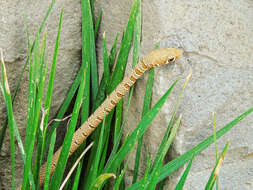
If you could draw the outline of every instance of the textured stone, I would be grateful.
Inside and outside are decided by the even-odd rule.
[[[179,112],[183,115],[182,123],[167,159],[176,157],[195,145],[202,140],[212,134],[212,112],[216,113],[216,124],[218,129],[226,124],[253,105],[252,97],[253,93],[253,65],[252,46],[253,38],[252,34],[253,26],[253,1],[183,1],[161,0],[155,1],[147,0],[142,2],[143,24],[141,55],[145,54],[154,48],[156,43],[160,42],[161,46],[171,46],[180,47],[187,51],[192,51],[178,61],[176,65],[163,67],[155,69],[155,77],[152,104],[156,102],[169,87],[176,78],[185,77],[191,69],[194,75],[185,91]],[[253,185],[252,160],[252,125],[253,121],[252,116],[248,116],[218,142],[218,149],[221,150],[227,140],[231,141],[225,160],[224,165],[221,170],[220,185],[221,189],[252,189]],[[103,9],[103,23],[101,30],[106,32],[108,41],[111,45],[116,33],[120,33],[125,28],[131,4],[126,0],[114,0],[110,1],[103,1],[99,4]],[[174,92],[150,127],[145,136],[144,148],[154,156],[168,124],[172,110],[175,105],[176,98],[182,86],[182,80]],[[185,188],[190,189],[203,189],[206,182],[215,163],[215,154],[214,147],[212,146],[196,157]],[[144,87],[147,74],[136,83],[132,105],[130,109],[125,133],[128,133],[136,127],[141,115],[144,92]],[[129,159],[129,165],[126,183],[130,185],[133,172],[134,159]],[[171,176],[167,187],[173,187],[177,182],[180,172]]]
[[[58,61],[56,72],[51,114],[53,116],[56,112],[64,99],[68,90],[71,85],[79,67],[81,58],[81,14],[80,2],[72,0],[70,1],[63,0],[65,1],[57,1],[48,19],[45,29],[47,33],[47,60],[50,66],[51,64],[58,27],[60,11],[62,7],[64,8],[61,38]],[[17,80],[25,62],[27,53],[27,42],[25,30],[25,15],[27,15],[28,26],[32,41],[51,2],[51,0],[41,1],[28,0],[22,1],[12,0],[14,1],[0,0],[0,48],[2,48],[4,53],[4,58],[6,65],[9,82],[12,93],[13,93],[17,82]],[[27,95],[28,85],[28,73],[26,72],[21,84],[21,87],[14,105],[14,113],[22,138],[25,135],[26,121]],[[9,136],[7,135],[0,158],[0,165],[6,167],[0,167],[0,172],[2,188],[7,189],[11,187],[10,176],[11,167],[10,160],[10,153]],[[16,184],[20,184],[22,178],[23,168],[22,170],[23,162],[18,151],[18,147],[16,145]],[[6,115],[5,107],[2,94],[0,96],[0,127],[3,123]]]

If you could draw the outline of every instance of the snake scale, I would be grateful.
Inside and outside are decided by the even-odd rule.
[[[161,66],[162,65],[173,62],[178,58],[182,56],[183,52],[181,49],[173,48],[161,48],[152,51],[143,58],[139,62],[131,71],[130,75],[125,76],[123,80],[116,88],[95,111],[88,119],[87,121],[83,123],[79,129],[75,132],[73,136],[69,154],[70,157],[73,153],[81,144],[96,128],[103,120],[106,115],[113,109],[120,100],[128,91],[131,86],[135,83],[138,78],[140,78],[145,71],[153,67]],[[50,175],[54,172],[59,157],[61,152],[61,146],[53,155],[51,168]],[[46,167],[46,163],[40,168],[40,184],[43,185],[45,179]]]

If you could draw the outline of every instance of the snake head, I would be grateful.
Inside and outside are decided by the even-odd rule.
[[[154,50],[147,55],[143,60],[146,65],[150,68],[155,66],[159,66],[170,63],[174,62],[177,59],[183,55],[183,50],[176,48],[162,48]]]

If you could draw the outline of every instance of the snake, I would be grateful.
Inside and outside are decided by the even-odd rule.
[[[70,149],[68,156],[71,156],[77,149],[87,138],[96,128],[111,111],[129,90],[132,85],[136,82],[136,80],[142,76],[144,72],[151,68],[161,66],[166,64],[173,63],[177,59],[183,55],[183,50],[176,48],[171,48],[168,47],[164,48],[155,49],[141,59],[131,71],[130,74],[125,76],[122,81],[108,96],[104,101],[85,122],[81,125],[79,129],[76,130],[73,136]],[[56,167],[61,151],[62,147],[60,147],[54,154],[52,158],[51,165],[50,176],[52,175]],[[45,179],[46,169],[46,162],[41,166],[40,173],[40,185],[43,185]]]

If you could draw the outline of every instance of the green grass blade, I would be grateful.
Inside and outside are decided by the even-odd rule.
[[[107,47],[105,33],[103,35],[103,49],[104,65],[104,78],[106,86],[108,85],[110,78],[110,68],[109,57],[107,51]]]
[[[151,102],[152,92],[153,83],[154,79],[154,68],[151,68],[149,72],[149,74],[146,88],[144,98],[144,102],[143,106],[142,117],[148,112]],[[134,169],[133,179],[132,183],[135,183],[137,180],[139,169],[141,154],[142,145],[143,139],[143,135],[138,142],[136,154]]]
[[[112,68],[112,66],[113,66],[116,59],[117,46],[118,36],[117,34],[116,37],[112,46],[111,51],[110,49],[110,54],[109,58],[110,68]]]
[[[46,78],[47,64],[45,64],[45,57],[46,39],[46,33],[44,33],[42,43],[40,55],[40,58],[38,66],[38,75],[39,79],[37,84],[37,88],[36,103],[35,107],[34,124],[37,128],[39,124],[39,123],[41,107],[42,106],[42,102],[44,91],[44,87]],[[42,141],[38,140],[37,145],[37,150],[35,162],[34,167],[34,171],[35,179],[39,178],[38,177],[38,169],[40,168],[39,159],[41,155],[41,152],[39,151],[41,147],[41,142]],[[40,131],[36,133],[39,134],[40,132]],[[37,182],[36,180],[35,183]]]
[[[57,61],[58,57],[58,51],[60,42],[60,38],[61,32],[62,22],[63,10],[61,10],[59,22],[57,36],[55,44],[54,53],[52,62],[50,72],[48,86],[47,91],[44,108],[46,110],[47,114],[45,115],[44,124],[44,129],[46,129],[48,122],[48,120],[50,112],[50,108],[52,99],[52,95],[54,83],[56,68]]]
[[[132,67],[134,67],[138,62],[139,57],[139,53],[141,37],[141,31],[142,27],[141,22],[142,18],[141,11],[141,2],[140,0],[137,6],[136,15],[136,19],[134,27],[133,44],[133,52]]]
[[[213,127],[214,141],[215,150],[216,158],[216,162],[218,162],[218,151],[216,139],[216,133],[215,118],[215,113],[213,112],[212,116],[213,114]],[[217,175],[216,184],[216,190],[220,189],[219,188],[219,180]]]
[[[194,158],[192,158],[189,162],[186,169],[185,170],[182,176],[179,181],[174,190],[182,190],[183,188],[188,175],[192,164],[192,162]]]
[[[140,2],[140,0],[134,0],[130,14],[127,26],[126,31],[123,36],[122,42],[117,61],[114,72],[112,78],[109,92],[112,92],[117,86],[121,81],[123,78],[129,53],[131,46],[132,37],[133,37],[134,26],[136,18],[136,14],[138,5]]]
[[[125,174],[128,164],[128,160],[126,164],[124,164],[124,168],[122,170],[120,174],[116,179],[114,185],[113,190],[120,190],[120,186],[124,178],[123,178]],[[129,161],[130,156],[128,159]]]
[[[72,188],[72,190],[78,190],[78,186],[80,179],[80,177],[82,169],[83,162],[81,161],[78,165],[74,180]]]
[[[39,58],[39,34],[37,33],[35,41],[33,61],[29,63],[29,94],[28,102],[27,125],[26,132],[25,145],[26,155],[27,155],[24,167],[24,173],[22,185],[22,190],[25,190],[28,184],[27,183],[29,172],[31,168],[32,164],[32,158],[33,154],[36,135],[37,131],[37,127],[34,122],[35,115],[36,95],[37,91],[36,86],[36,70],[38,66],[36,66],[40,63],[38,62]]]
[[[11,126],[9,127],[13,128],[13,130],[15,134],[17,139],[18,145],[21,155],[21,156],[25,164],[26,162],[26,155],[22,141],[18,129],[16,122],[14,118],[14,115],[12,109],[12,105],[11,105],[13,101],[11,101],[11,95],[5,92],[7,91],[4,89],[9,89],[7,79],[5,83],[4,81],[4,86],[5,84],[6,88],[2,87],[1,81],[0,84],[1,90],[4,96],[5,100],[9,101],[7,103],[6,101],[7,108],[7,112],[11,112],[6,114],[8,114],[8,119],[12,122],[8,124]],[[29,172],[29,181],[31,185],[31,188],[32,190],[36,188],[35,187],[31,170]],[[6,80],[7,78],[6,72],[5,71]],[[2,68],[2,72],[4,73],[4,70]],[[4,63],[2,58],[1,62]],[[11,148],[11,152],[13,151]],[[12,135],[12,131],[11,134],[9,135]],[[12,137],[11,140],[13,140]],[[3,74],[2,76],[4,76]],[[11,143],[13,143],[12,141]],[[13,163],[13,160],[12,161]]]
[[[99,28],[101,22],[102,14],[103,13],[101,9],[99,12],[98,19],[96,23],[94,33],[95,38],[96,40],[97,36]]]
[[[161,173],[159,177],[159,181],[163,180],[173,172],[180,168],[181,167],[192,158],[193,155],[197,155],[209,146],[214,142],[214,137],[212,136],[214,135],[210,136],[194,147],[182,155],[168,163],[164,165],[161,171]],[[229,131],[237,124],[247,116],[251,113],[253,112],[253,107],[252,107],[246,111],[233,120],[229,123],[219,130],[217,131],[216,138],[218,139]],[[130,187],[127,189],[130,190],[139,189],[140,185],[142,182],[142,180],[141,180],[134,184]]]
[[[147,161],[146,166],[145,173],[144,174],[142,183],[140,187],[140,190],[144,190],[146,187],[148,177],[149,171],[150,173],[151,167],[152,157],[148,155],[147,154],[147,158],[146,163]]]
[[[216,162],[216,164],[212,172],[206,185],[205,190],[212,190],[216,180],[217,180],[217,177],[218,179],[220,169],[224,160],[225,155],[228,149],[228,147],[229,143],[227,142],[223,149],[221,154],[219,158]]]
[[[74,107],[70,123],[69,122],[68,130],[65,136],[62,148],[56,168],[51,181],[50,188],[51,190],[56,189],[58,189],[60,185],[66,165],[68,157],[69,151],[72,141],[73,136],[76,126],[80,108],[81,107],[84,90],[86,82],[85,81],[86,76],[84,75],[86,74],[84,71],[83,79],[81,82],[78,92],[78,93]]]
[[[49,149],[47,160],[46,170],[45,177],[44,186],[44,190],[48,190],[49,186],[50,173],[51,167],[51,163],[54,150],[54,147],[56,139],[56,129],[55,129],[51,137],[51,139]]]
[[[180,116],[175,123],[172,129],[168,139],[165,144],[160,155],[159,154],[158,162],[154,163],[152,168],[152,172],[148,181],[149,186],[148,184],[147,190],[151,190],[155,189],[155,188],[158,183],[158,178],[161,171],[162,165],[163,165],[163,161],[174,138],[176,134],[178,127],[179,127],[182,115],[180,115]]]
[[[177,82],[177,81],[173,83],[173,84],[154,106],[152,108],[143,118],[137,126],[136,128],[131,134],[128,138],[127,140],[122,146],[111,161],[108,163],[104,171],[105,173],[110,172],[114,172],[120,165],[129,152],[134,146],[134,145],[137,141],[142,135],[155,117],[158,113],[163,105],[170,94],[172,90],[175,86]]]
[[[1,88],[3,92],[4,98],[6,103],[8,119],[9,127],[10,138],[11,152],[11,185],[13,190],[15,190],[15,142],[14,133],[14,129],[13,124],[14,126],[14,118],[13,113],[11,96],[9,87],[8,82],[6,70],[4,63],[3,54],[1,50],[1,64],[2,76],[3,86],[1,83]]]
[[[188,76],[187,76],[182,89],[177,99],[176,105],[175,109],[174,109],[168,126],[163,137],[163,138],[159,147],[155,158],[154,161],[152,168],[153,168],[153,166],[157,164],[158,161],[159,163],[159,159],[162,153],[164,148],[165,148],[166,142],[168,138],[171,128],[174,122],[175,117],[178,109],[181,102],[182,97],[185,89],[192,75],[192,72],[190,72]]]
[[[88,62],[88,63],[90,67],[91,77],[91,84],[92,90],[91,88],[92,96],[92,102],[94,102],[97,94],[98,88],[98,76],[96,58],[95,41],[94,36],[93,19],[92,12],[89,0],[83,0],[81,1],[82,19],[82,63],[84,63]],[[88,110],[86,106],[82,106],[82,114]],[[90,77],[89,74],[87,73],[87,77]],[[86,83],[88,84],[88,80]],[[84,122],[84,121],[85,120],[81,121]]]

